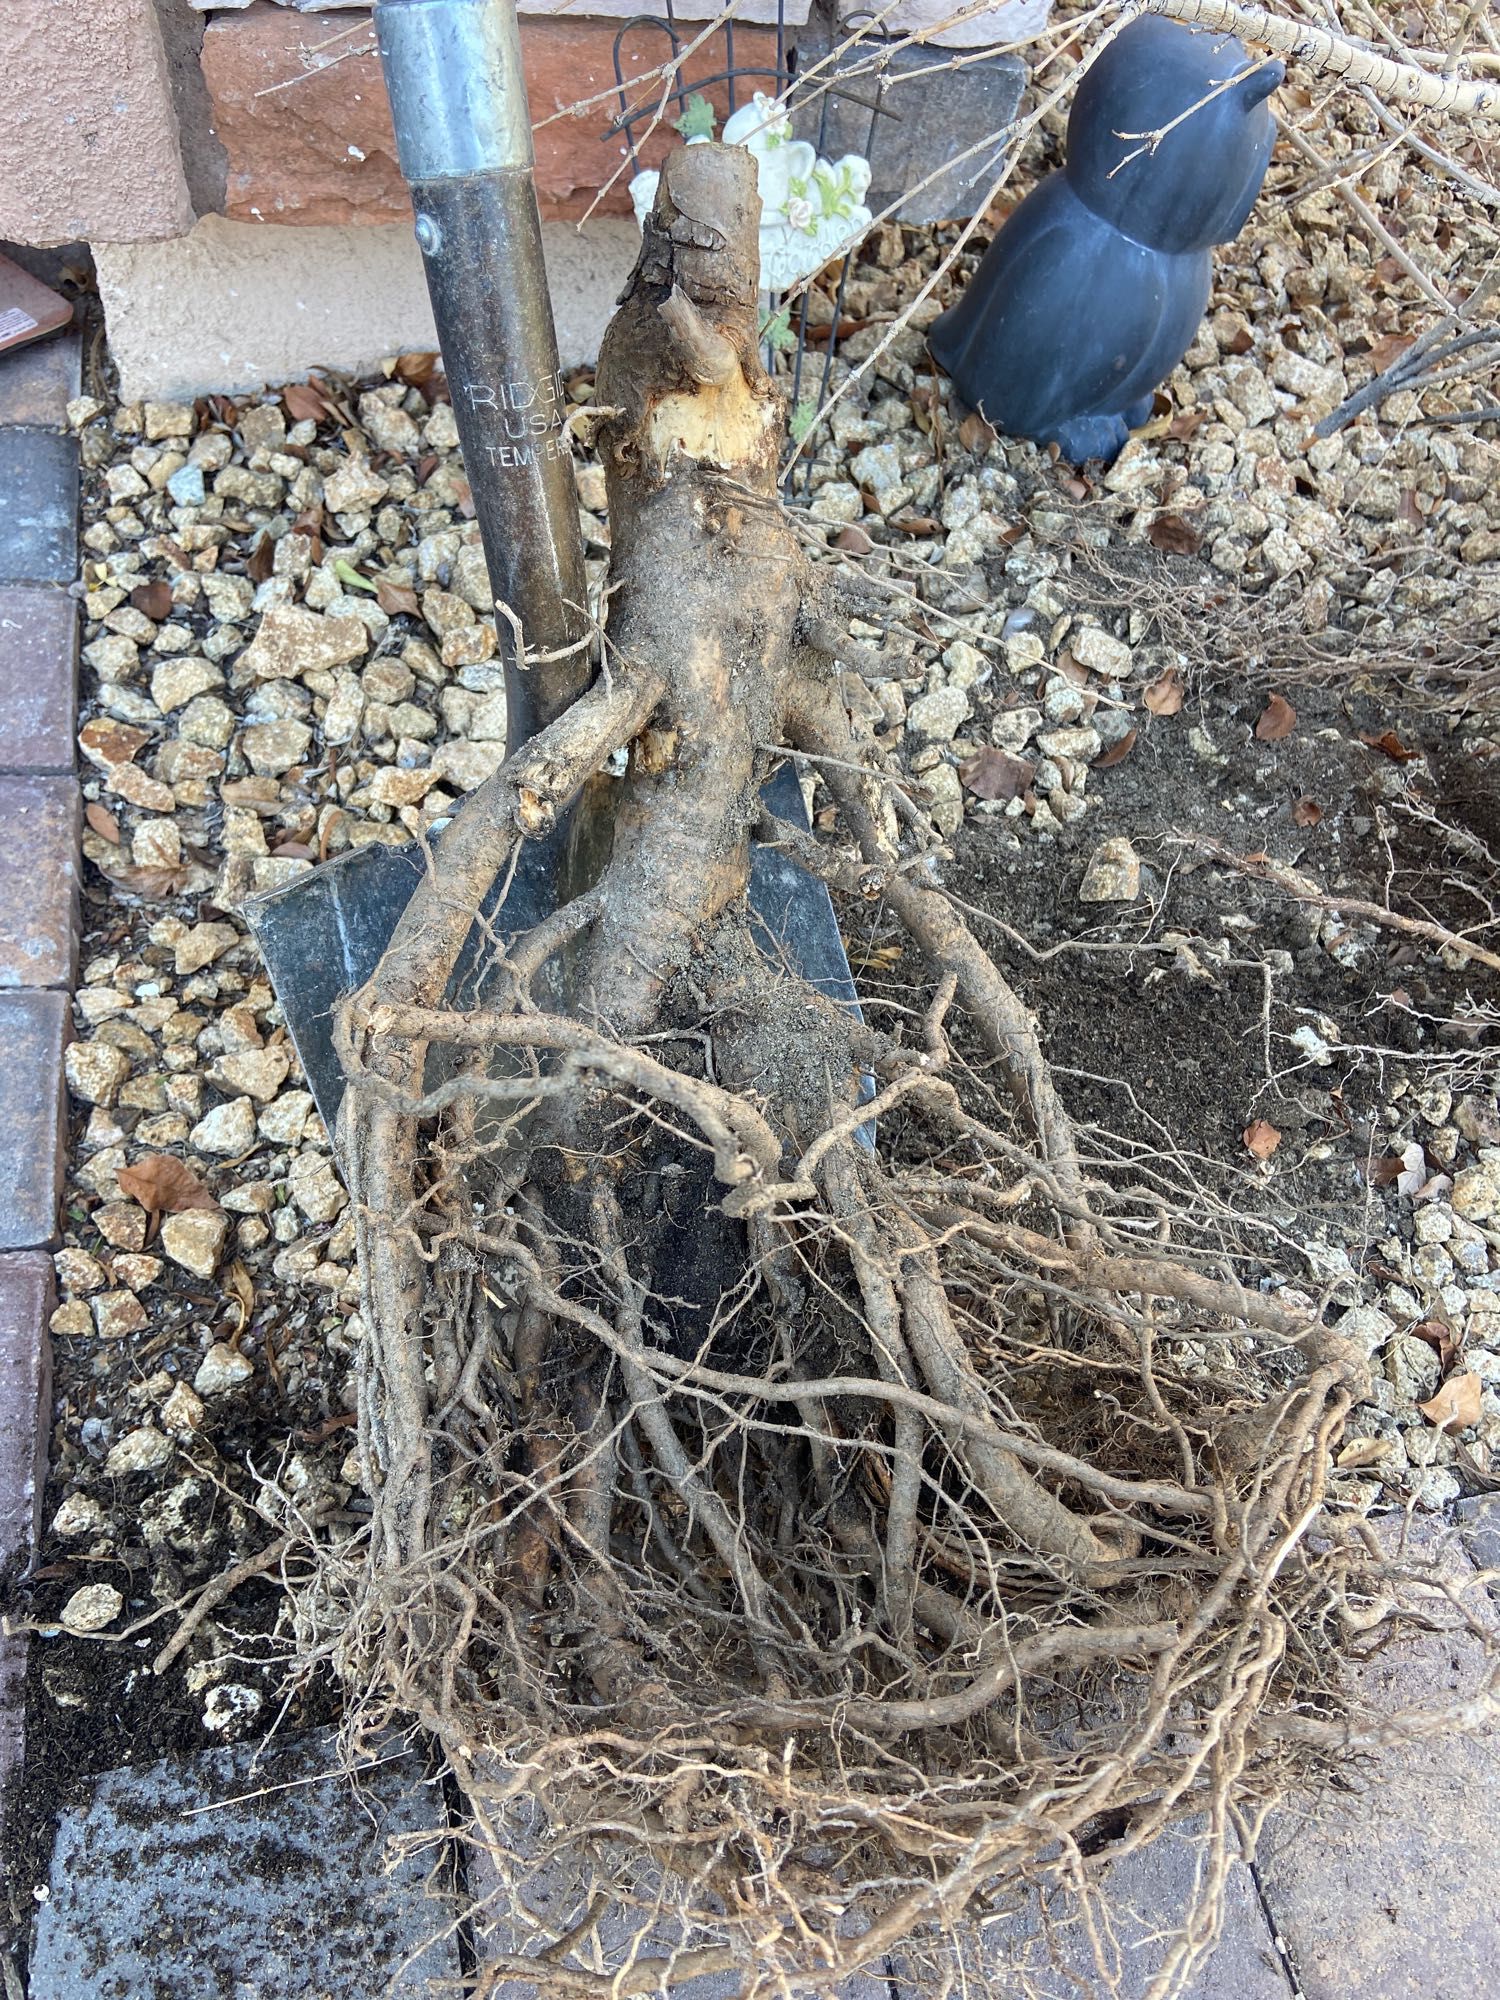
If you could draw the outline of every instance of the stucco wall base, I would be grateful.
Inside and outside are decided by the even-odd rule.
[[[240,391],[300,378],[319,367],[365,373],[398,352],[433,348],[436,338],[419,254],[407,226],[299,227],[235,223],[211,215],[175,241],[92,245],[112,352],[126,400],[188,398],[214,391]],[[581,228],[564,222],[543,225],[562,363],[566,366],[595,358],[600,335],[640,244],[636,225],[627,218],[597,218]]]

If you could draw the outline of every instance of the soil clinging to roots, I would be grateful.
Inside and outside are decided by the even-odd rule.
[[[888,653],[848,634],[854,604],[793,537],[776,497],[783,408],[757,357],[755,163],[742,151],[703,144],[673,152],[598,374],[614,555],[597,679],[461,808],[376,975],[344,1008],[344,1148],[358,1209],[366,1328],[359,1440],[373,1523],[304,1596],[301,1617],[380,1720],[411,1715],[436,1735],[467,1799],[506,1924],[490,1929],[480,1992],[521,1974],[556,1993],[637,1993],[734,1970],[745,1993],[824,1990],[903,1940],[1047,1875],[1086,1891],[1096,1860],[1195,1812],[1208,1831],[1198,1899],[1152,1990],[1174,1991],[1209,1946],[1231,1848],[1296,1765],[1355,1741],[1333,1695],[1337,1612],[1374,1556],[1320,1512],[1329,1448],[1361,1390],[1364,1360],[1305,1308],[1247,1288],[1147,1186],[1083,1169],[1033,1021],[934,881],[929,828],[853,737],[842,687],[889,670]],[[782,848],[841,896],[884,901],[931,971],[920,1005],[859,1022],[757,944],[745,900],[751,835]],[[609,854],[553,917],[494,952],[480,1007],[452,1006],[449,981],[485,894],[569,817]],[[759,789],[780,757],[823,787],[816,835],[770,816]],[[559,1911],[536,1886],[543,1850],[556,1878],[598,1885]],[[607,1973],[588,1941],[616,1926]]]

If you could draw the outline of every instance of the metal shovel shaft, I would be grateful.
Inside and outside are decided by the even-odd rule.
[[[564,430],[565,406],[533,175],[534,158],[514,0],[376,0],[375,22],[402,170],[409,189],[466,470],[493,590],[521,621],[527,651],[546,654],[576,644],[587,629],[584,561],[571,456]],[[592,677],[587,651],[529,668],[517,658],[513,635],[503,617],[496,620],[505,663],[510,750],[567,707]]]

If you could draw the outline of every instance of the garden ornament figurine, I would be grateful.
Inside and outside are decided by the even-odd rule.
[[[1275,137],[1268,98],[1285,76],[1280,61],[1253,61],[1238,40],[1145,15],[1125,28],[1084,75],[1070,111],[1066,165],[1033,191],[1000,230],[963,295],[931,328],[928,344],[964,399],[1000,431],[1058,445],[1067,461],[1110,460],[1151,413],[1153,392],[1185,354],[1209,301],[1212,246],[1232,241],[1247,220],[1261,186]]]

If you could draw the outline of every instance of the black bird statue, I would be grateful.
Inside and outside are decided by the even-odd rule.
[[[1268,99],[1285,75],[1280,61],[1252,62],[1239,40],[1145,15],[1124,29],[1082,78],[1069,115],[1067,165],[1044,180],[1003,225],[959,301],[932,324],[928,344],[966,401],[1000,431],[1058,445],[1066,460],[1114,459],[1131,429],[1149,419],[1153,392],[1185,354],[1208,303],[1212,246],[1232,241],[1247,220],[1261,186],[1275,139]]]

